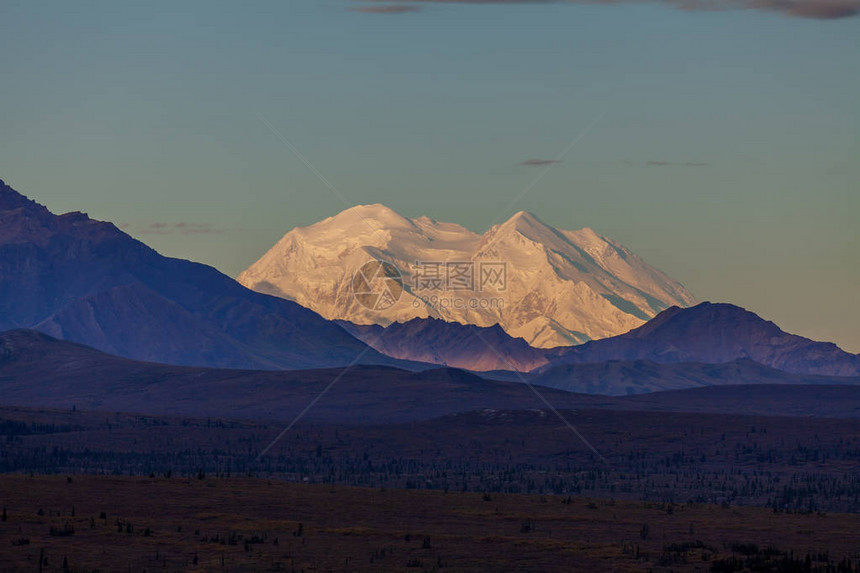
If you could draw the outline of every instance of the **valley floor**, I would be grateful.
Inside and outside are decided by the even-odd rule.
[[[597,459],[576,435],[549,411],[482,410],[411,423],[367,425],[296,425],[259,459],[259,455],[285,428],[281,423],[195,418],[174,418],[102,412],[0,408],[0,473],[77,474],[194,477],[201,473],[210,476],[251,476],[286,481],[377,488],[429,489],[463,492],[571,495],[656,502],[757,505],[788,512],[860,512],[860,420],[596,410],[561,411],[606,459]]]
[[[856,534],[860,526],[860,515],[776,513],[767,508],[615,501],[577,497],[449,492],[301,484],[246,478],[151,478],[79,475],[46,477],[7,474],[0,478],[0,499],[5,508],[0,530],[0,571],[28,571],[230,571],[652,571],[656,572],[723,571],[853,571],[860,565]]]

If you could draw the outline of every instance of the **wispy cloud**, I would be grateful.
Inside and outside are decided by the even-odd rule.
[[[531,158],[533,159],[528,159],[519,163],[519,165],[524,166],[546,166],[561,163],[563,162],[561,160],[551,159],[545,159]]]
[[[832,20],[854,17],[860,15],[860,0],[360,0],[364,5],[351,9],[369,13],[401,13],[418,11],[421,4],[525,5],[552,4],[592,4],[661,3],[683,10],[696,11],[757,10],[776,12],[788,16],[811,19]]]
[[[185,222],[173,223],[156,222],[145,225],[136,227],[133,229],[138,233],[147,235],[159,235],[178,234],[182,235],[203,234],[219,234],[224,232],[224,230],[207,223],[193,223]],[[130,228],[126,223],[125,228]]]
[[[647,164],[648,166],[669,167],[705,167],[709,165],[709,163],[703,162],[681,162],[659,161],[648,161]]]
[[[860,13],[860,2],[842,1],[822,1],[818,2],[806,1],[801,2],[772,2],[773,8],[793,16],[806,18],[825,19],[838,19],[856,16]]]
[[[413,5],[393,4],[395,5],[371,5],[352,7],[351,6],[350,11],[372,14],[398,14],[413,13],[421,11],[421,7]]]
[[[860,0],[663,0],[682,9],[690,10],[713,11],[737,9],[753,9],[777,12],[794,17],[829,20],[847,18],[860,15]]]

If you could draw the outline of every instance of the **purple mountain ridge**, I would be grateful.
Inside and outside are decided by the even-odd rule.
[[[644,360],[623,361],[618,360],[590,363],[558,365],[539,373],[526,374],[527,379],[533,384],[580,393],[619,396],[718,386],[799,385],[860,385],[860,376],[847,377],[794,374],[766,366],[748,359],[738,359],[729,362],[713,363],[688,362],[667,364]]]
[[[833,343],[816,341],[784,332],[774,323],[763,319],[754,313],[730,304],[705,302],[690,308],[672,307],[662,312],[645,324],[622,335],[586,343],[578,346],[554,349],[550,365],[541,367],[542,373],[560,364],[594,363],[612,360],[630,361],[643,360],[665,364],[691,362],[708,363],[722,363],[745,359],[773,368],[796,374],[831,376],[860,376],[860,356],[845,352]]]
[[[352,367],[281,371],[232,370],[158,364],[116,357],[79,344],[58,340],[33,330],[14,330],[0,333],[0,393],[3,405],[169,415],[281,421],[293,420],[337,378],[337,382],[303,420],[354,424],[416,421],[482,408],[505,409],[541,408],[542,403],[524,384],[489,381],[462,370],[443,368],[414,372],[380,365],[360,365]],[[546,395],[556,406],[573,408],[605,401],[598,396],[583,396],[546,388]]]
[[[498,326],[485,328],[433,319],[415,319],[386,326],[340,323],[351,333],[383,353],[399,359],[420,361],[484,372],[491,378],[514,380],[518,378],[498,371],[511,370],[531,372],[550,385],[566,388],[590,387],[608,389],[617,385],[622,378],[639,381],[643,388],[666,389],[684,385],[678,368],[654,372],[652,367],[657,364],[719,364],[752,362],[794,374],[845,377],[860,376],[860,357],[843,351],[836,344],[814,341],[784,332],[776,325],[742,308],[729,304],[705,302],[690,308],[671,307],[645,324],[625,334],[570,347],[538,349],[508,335]],[[721,371],[737,384],[745,377],[761,381],[768,376],[746,364],[740,369]],[[604,369],[565,369],[556,367],[573,364],[604,364]],[[717,379],[712,368],[704,377],[698,374],[690,378],[712,384]],[[661,384],[658,377],[667,375],[676,382]],[[563,378],[579,375],[579,382]]]
[[[344,321],[336,321],[347,331],[384,354],[396,358],[426,362],[477,371],[506,370],[529,371],[548,364],[547,350],[531,347],[524,339],[511,337],[498,324],[491,327],[480,327],[451,322],[433,318],[417,318],[401,323],[395,322],[385,327],[378,325],[359,325]]]
[[[16,330],[0,333],[0,393],[6,406],[164,415],[291,421],[337,377],[339,381],[307,415],[308,421],[353,424],[418,421],[482,409],[501,410],[545,409],[547,405],[522,383],[490,381],[464,371],[448,368],[412,372],[386,366],[362,365],[349,368],[279,371],[229,370],[148,363],[113,356],[76,343],[61,341],[31,330]],[[540,393],[557,409],[606,409],[801,416],[860,417],[860,379],[792,375],[743,360],[723,365],[667,365],[640,363],[561,366],[574,373],[574,382],[546,379],[534,380],[542,385],[559,382],[563,389],[542,388]],[[649,371],[643,379],[638,369]]]
[[[56,215],[0,181],[0,331],[29,327],[58,338],[80,343],[123,357],[162,363],[230,368],[272,369],[329,367],[347,365],[363,352],[359,364],[401,364],[395,360],[377,353],[339,327],[294,302],[252,292],[210,266],[163,256],[107,222],[96,221],[81,212]]]

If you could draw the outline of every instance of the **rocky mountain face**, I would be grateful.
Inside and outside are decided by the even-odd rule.
[[[341,319],[357,324],[389,324],[423,317],[484,327],[499,325],[511,337],[524,339],[529,345],[544,348],[570,345],[621,334],[639,326],[669,306],[689,306],[695,299],[678,283],[652,267],[623,246],[587,228],[576,231],[557,230],[525,211],[479,235],[461,226],[424,217],[409,219],[380,204],[355,207],[308,227],[292,229],[258,261],[240,275],[238,281],[251,289],[296,301],[330,319]],[[394,304],[372,309],[354,296],[355,276],[367,262],[383,260],[399,270],[404,290]]]
[[[319,315],[293,302],[251,291],[209,266],[162,256],[109,223],[93,220],[83,213],[56,215],[0,182],[0,331],[19,328],[32,328],[62,339],[82,343],[120,356],[163,363],[240,368],[280,369],[347,365],[363,352],[359,362],[393,364],[395,360],[382,356]]]
[[[404,323],[395,322],[385,327],[378,325],[358,325],[344,321],[336,321],[350,333],[382,353],[395,358],[425,362],[475,371],[512,370],[527,372],[549,363],[546,350],[532,347],[522,339],[510,337],[500,326],[484,327],[447,322],[432,318],[416,318]]]

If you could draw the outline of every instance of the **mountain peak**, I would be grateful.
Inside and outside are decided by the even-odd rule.
[[[687,321],[706,321],[710,323],[723,322],[728,322],[736,324],[745,323],[754,324],[779,330],[775,324],[762,318],[753,312],[739,306],[728,303],[716,303],[705,301],[685,309],[675,306],[669,308],[661,312],[651,321],[651,325],[655,328],[680,319]]]
[[[538,242],[542,242],[550,236],[558,235],[558,231],[538,218],[536,215],[526,211],[519,211],[513,215],[506,221],[494,227],[495,231],[494,235],[505,236],[511,233],[517,233]]]
[[[356,205],[342,211],[326,221],[334,224],[340,228],[353,228],[357,225],[378,231],[394,228],[411,227],[413,223],[392,209],[380,203]]]
[[[397,214],[394,210],[381,203],[374,203],[370,204],[358,204],[345,210],[347,211],[355,211],[371,213],[393,214]]]
[[[549,226],[532,213],[520,211],[480,236],[455,223],[443,223],[423,217],[408,220],[382,204],[356,206],[322,222],[290,232],[238,278],[245,286],[296,301],[327,318],[348,320],[357,324],[387,324],[432,316],[453,322],[489,327],[498,323],[509,335],[548,348],[627,332],[672,304],[686,305],[691,298],[681,286],[633,256],[619,255],[594,233],[586,230],[581,239]],[[408,289],[396,304],[383,310],[369,309],[358,303],[352,294],[352,278],[369,257],[382,258],[399,268],[405,285],[434,284],[420,279],[438,271],[444,279],[452,267],[439,265],[470,260],[472,270],[478,278],[484,264],[504,264],[504,286],[485,292],[477,281],[457,289],[474,293],[453,293],[472,304],[492,300],[492,306],[449,308],[439,305],[430,309],[419,297],[433,295],[430,285],[421,293]],[[435,285],[432,289],[446,291],[447,284]]]
[[[400,214],[383,204],[379,203],[375,203],[371,204],[362,204],[356,205],[345,210],[344,212],[351,212],[360,214],[364,216],[370,216],[384,218],[403,218]]]
[[[749,359],[764,365],[793,373],[833,376],[857,376],[860,372],[860,357],[845,352],[832,343],[815,341],[784,332],[775,324],[742,307],[726,303],[704,302],[688,308],[670,307],[642,326],[615,337],[590,342],[580,347],[562,351],[563,361],[583,363],[613,359],[628,360],[649,360],[661,363],[700,362],[709,363],[724,363],[742,359]]]
[[[509,220],[532,219],[538,219],[533,213],[527,211],[521,210],[512,215]]]
[[[42,206],[18,192],[8,185],[0,178],[0,211],[9,211],[24,208],[38,208],[41,211],[46,209]]]
[[[509,225],[507,224],[518,225],[522,224],[533,225],[542,225],[547,226],[535,215],[527,211],[518,211],[507,220],[503,225]]]
[[[782,333],[778,326],[743,308],[729,303],[714,303],[706,301],[685,309],[673,306],[661,312],[651,321],[624,336],[638,337],[647,336],[664,329],[698,329],[707,326],[713,328],[735,328],[743,326],[747,331],[756,330],[774,336]]]
[[[394,362],[376,353],[368,354],[368,347],[301,305],[251,292],[213,268],[179,259],[167,258],[117,229],[113,224],[94,220],[79,211],[54,216],[48,209],[30,201],[4,184],[0,192],[0,330],[28,327],[62,339],[89,344],[98,349],[131,358],[170,363],[263,369],[344,366],[361,353],[361,362]],[[32,333],[19,332],[0,339],[0,354],[7,354],[9,344],[21,346]]]

